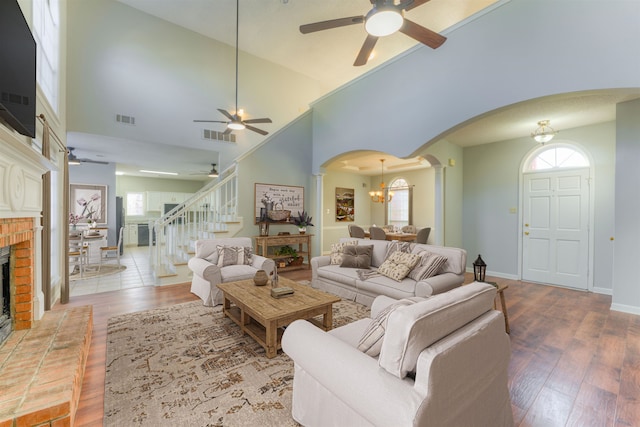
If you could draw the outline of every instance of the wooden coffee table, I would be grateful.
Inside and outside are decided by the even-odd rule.
[[[332,304],[341,300],[339,297],[314,289],[309,286],[299,284],[292,280],[280,276],[278,287],[286,286],[295,290],[293,295],[277,299],[270,296],[271,282],[264,286],[256,286],[252,279],[218,284],[218,288],[223,292],[224,300],[223,313],[240,326],[241,330],[253,338],[265,349],[267,358],[274,358],[281,347],[282,327],[287,325],[298,319],[306,319],[325,330],[330,330],[332,326]],[[319,322],[312,318],[323,314],[323,321]]]

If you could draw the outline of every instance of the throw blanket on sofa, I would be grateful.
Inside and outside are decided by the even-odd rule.
[[[363,281],[369,278],[374,277],[380,276],[382,275],[375,270],[370,270],[358,269],[360,270],[356,270],[359,280]]]

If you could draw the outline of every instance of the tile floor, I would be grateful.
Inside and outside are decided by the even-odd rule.
[[[161,282],[155,278],[150,265],[149,256],[149,247],[126,246],[120,260],[121,264],[127,267],[125,270],[119,273],[101,277],[77,280],[70,282],[70,297],[118,290],[138,287],[170,284],[170,280],[164,279]],[[177,276],[175,283],[183,283],[185,279]]]

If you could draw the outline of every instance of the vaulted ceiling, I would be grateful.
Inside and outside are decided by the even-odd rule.
[[[338,18],[363,15],[372,7],[368,0],[327,0],[319,1],[297,0],[240,0],[239,48],[243,51],[303,74],[319,82],[323,91],[327,93],[381,65],[386,61],[413,49],[429,49],[404,34],[398,33],[380,39],[376,45],[373,58],[363,67],[353,67],[353,62],[366,36],[363,25],[353,25],[304,35],[299,32],[299,25]],[[566,94],[526,102],[496,111],[461,125],[446,136],[447,140],[463,147],[525,136],[535,129],[537,120],[551,119],[551,125],[559,130],[590,124],[614,120],[616,103],[639,97],[638,91],[615,90],[608,92]],[[235,47],[236,0],[117,0],[121,3],[224,43]],[[502,2],[494,0],[432,0],[406,13],[404,17],[444,35],[476,14],[498,7]],[[335,168],[372,173],[379,171],[379,154],[348,156],[336,162]],[[174,158],[157,153],[149,155],[150,151],[143,147],[140,151],[148,153],[150,168],[161,169],[167,158],[170,162]],[[116,151],[121,150],[117,140],[100,154],[100,160],[117,161]],[[202,150],[183,150],[179,154],[185,161],[202,162]],[[406,167],[426,167],[428,163],[409,159]],[[404,162],[391,158],[387,166],[402,167]],[[79,157],[90,157],[94,154],[80,148],[77,153]],[[202,175],[196,178],[205,178],[207,167],[201,166]],[[126,165],[120,164],[119,169],[126,169]]]

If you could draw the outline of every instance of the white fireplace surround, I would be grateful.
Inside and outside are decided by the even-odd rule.
[[[39,224],[42,210],[42,175],[55,167],[51,162],[30,146],[30,139],[14,132],[0,122],[0,218],[36,218],[35,224]],[[44,295],[42,291],[41,253],[42,227],[37,225],[33,231],[35,249],[34,247],[33,296],[33,320],[40,320],[44,313]]]

